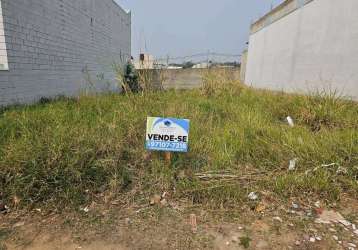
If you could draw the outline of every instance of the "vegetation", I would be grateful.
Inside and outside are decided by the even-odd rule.
[[[175,198],[185,198],[196,204],[217,207],[233,207],[247,200],[249,192],[271,192],[281,200],[294,196],[318,196],[324,200],[337,201],[343,192],[355,197],[358,193],[358,103],[341,100],[334,95],[317,94],[310,97],[258,90],[245,87],[225,76],[208,73],[204,78],[202,89],[190,91],[147,92],[142,95],[127,95],[109,94],[68,99],[62,98],[52,102],[46,101],[35,105],[6,108],[0,112],[0,188],[7,203],[21,207],[46,206],[58,208],[79,206],[96,201],[106,202],[121,197],[129,202],[148,202],[149,196],[167,191]],[[167,166],[161,153],[147,153],[144,148],[146,116],[180,117],[191,119],[190,150],[189,154],[175,154],[171,168]],[[288,162],[297,158],[296,170],[288,171]],[[287,125],[286,116],[291,116],[295,122],[294,128]]]
[[[246,236],[247,237],[241,237],[240,240],[240,245],[244,246],[244,248],[249,248],[251,240],[250,238]]]
[[[193,68],[193,67],[195,64],[193,62],[189,61],[187,62],[186,62],[182,65],[183,69],[186,69]]]

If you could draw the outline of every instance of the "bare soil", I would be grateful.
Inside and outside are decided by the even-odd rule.
[[[90,211],[74,215],[64,214],[59,215],[53,214],[45,215],[37,210],[24,215],[13,212],[0,216],[0,249],[52,250],[65,249],[107,250],[144,249],[214,249],[218,250],[251,249],[323,249],[356,249],[351,246],[358,245],[358,235],[354,234],[354,230],[339,223],[323,225],[315,223],[315,219],[320,211],[333,208],[324,207],[316,208],[300,204],[300,208],[294,210],[290,204],[271,204],[263,200],[256,207],[256,211],[250,207],[245,205],[239,208],[227,210],[223,209],[215,210],[174,202],[164,206],[158,205],[128,208],[114,207],[104,211],[102,207],[92,207]],[[335,205],[334,211],[339,211],[348,221],[358,224],[358,204],[357,200],[345,197],[339,205]],[[193,227],[190,223],[190,214],[195,214],[197,221],[197,231],[193,231]]]

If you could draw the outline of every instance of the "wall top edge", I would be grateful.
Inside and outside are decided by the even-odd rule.
[[[119,8],[122,12],[128,15],[131,15],[131,11],[129,10],[125,10],[117,1],[113,0],[112,0],[113,4]]]
[[[251,31],[250,29],[251,34],[255,33],[275,22],[281,19],[287,15],[293,12],[311,2],[315,0],[285,0],[285,1],[260,18],[255,22],[251,25]]]

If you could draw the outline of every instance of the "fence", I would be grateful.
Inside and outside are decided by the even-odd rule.
[[[238,66],[241,59],[241,54],[232,54],[212,52],[206,52],[204,53],[199,53],[190,55],[182,56],[177,56],[175,57],[169,56],[152,59],[146,59],[143,63],[142,68],[152,68],[161,69],[171,67],[175,68],[176,66],[182,67],[186,63],[190,62],[192,67],[198,66],[202,68],[208,67],[214,65],[230,64],[233,66]]]

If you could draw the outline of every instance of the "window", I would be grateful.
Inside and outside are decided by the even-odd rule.
[[[8,64],[7,51],[5,39],[4,24],[3,20],[3,16],[1,2],[0,0],[0,70],[8,70]]]

